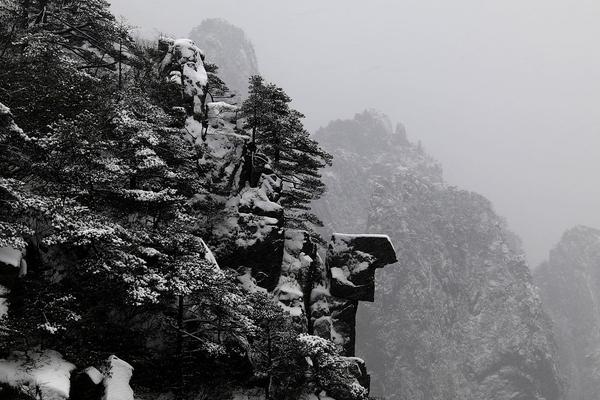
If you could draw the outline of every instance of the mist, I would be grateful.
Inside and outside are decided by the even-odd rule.
[[[366,108],[378,109],[405,125],[410,139],[422,142],[426,150],[442,163],[447,182],[483,194],[492,201],[498,213],[506,217],[510,228],[520,236],[532,267],[547,257],[547,253],[566,229],[579,224],[600,227],[600,187],[595,176],[600,169],[600,112],[600,51],[596,43],[600,33],[600,3],[593,1],[478,1],[474,0],[442,1],[304,1],[300,2],[264,0],[250,2],[173,0],[113,0],[113,12],[123,16],[145,36],[155,36],[161,33],[184,37],[205,18],[220,17],[242,28],[254,44],[262,74],[285,89],[294,101],[294,106],[306,114],[306,126],[312,131],[334,119],[350,117]]]

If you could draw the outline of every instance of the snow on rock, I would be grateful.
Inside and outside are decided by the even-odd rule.
[[[275,202],[269,200],[266,190],[262,188],[250,188],[242,193],[239,203],[240,212],[249,212],[257,215],[270,217],[278,219],[282,218],[283,214],[283,207]]]
[[[27,272],[27,264],[22,252],[11,247],[2,247],[0,250],[0,319],[8,313],[8,297],[15,280],[19,276],[24,276]]]
[[[239,97],[246,98],[248,94],[248,77],[259,74],[257,58],[252,44],[245,34],[243,30],[220,18],[210,18],[202,21],[200,25],[191,31],[190,36],[206,53],[207,57],[219,67],[219,75],[227,84],[232,91],[238,93]]]
[[[189,39],[180,39],[160,38],[160,47],[167,47],[165,55],[160,66],[161,71],[168,81],[182,85],[185,99],[186,108],[189,115],[195,114],[205,124],[207,120],[206,103],[206,96],[208,92],[208,75],[204,66],[204,54],[201,49],[197,47],[193,41]]]
[[[334,267],[330,269],[330,272],[333,280],[337,283],[336,286],[340,285],[349,287],[354,288],[357,286],[346,278],[351,274],[346,270],[340,268]]]
[[[29,141],[29,139],[24,133],[22,129],[14,122],[13,115],[11,111],[8,107],[1,103],[0,104],[0,141],[7,137],[6,134],[15,134]]]
[[[105,393],[101,400],[134,400],[133,391],[130,386],[129,383],[133,373],[133,366],[113,355],[108,358],[109,368],[108,372],[104,378]]]
[[[396,253],[388,235],[380,235],[366,234],[362,235],[334,233],[328,247],[327,264],[331,279],[331,292],[333,296],[351,300],[374,301],[375,279],[375,269],[397,262]]]
[[[103,381],[104,377],[104,376],[99,370],[94,367],[88,367],[83,371],[89,378],[93,383],[97,385],[101,383]]]
[[[168,46],[167,52],[160,65],[160,69],[164,71],[174,66],[181,66],[189,62],[195,64],[202,63],[205,57],[203,51],[190,39],[183,38],[179,39],[173,39],[164,37],[160,39],[162,43]]]
[[[244,274],[239,275],[237,278],[241,285],[243,289],[250,293],[254,293],[258,292],[267,293],[266,289],[261,287],[256,284],[256,280],[252,277],[251,273],[251,269],[246,268]]]
[[[222,101],[217,102],[211,102],[207,103],[208,111],[208,115],[209,125],[215,128],[226,126],[227,121],[228,122],[233,124],[237,124],[238,115],[239,107],[230,104]]]
[[[214,194],[228,195],[239,190],[237,185],[239,180],[239,175],[243,161],[243,156],[247,141],[250,139],[246,136],[235,133],[233,124],[226,122],[224,126],[210,131],[202,140],[203,130],[202,124],[192,117],[188,117],[185,121],[185,130],[188,132],[190,141],[195,144],[201,152],[201,159],[197,162],[201,165],[206,166],[206,181],[211,182],[215,189],[211,191]]]
[[[311,288],[308,303],[310,307],[310,325],[316,335],[329,340],[337,344],[345,355],[353,356],[355,349],[355,329],[358,301],[373,301],[374,293],[374,271],[397,261],[394,249],[387,235],[367,235],[334,233],[329,243],[325,268],[320,271],[321,277]],[[366,369],[363,374],[366,380]]]
[[[36,393],[45,400],[61,400],[69,397],[71,371],[75,370],[75,365],[64,360],[61,354],[52,350],[34,350],[26,354],[21,352],[14,352],[6,359],[0,359],[0,383],[6,384],[27,394]]]
[[[304,297],[302,288],[294,277],[288,276],[281,276],[276,289],[274,290],[274,294],[282,308],[294,317],[299,317],[305,314],[304,305],[303,301]]]
[[[307,309],[310,303],[310,298],[315,279],[319,279],[323,268],[323,264],[318,254],[318,249],[316,244],[307,232],[302,230],[286,229],[285,234],[283,256],[281,264],[281,274],[277,286],[274,291],[275,297],[284,310],[288,311],[293,317],[302,317],[307,325],[311,322],[307,314]]]
[[[20,268],[21,264],[22,256],[22,252],[11,247],[2,247],[0,250],[0,264],[3,264],[17,268]]]
[[[205,251],[205,255],[204,256],[205,260],[212,264],[213,264],[214,268],[219,269],[219,266],[217,261],[213,253],[204,241],[201,238],[201,242],[203,246]]]
[[[229,267],[238,267],[242,266],[251,268],[252,274],[258,285],[271,291],[274,289],[279,279],[283,254],[283,209],[277,202],[281,188],[279,178],[268,174],[261,174],[255,187],[246,184],[235,194],[235,183],[228,198],[221,200],[222,211],[217,222],[212,224],[212,228],[210,245],[214,249],[217,259],[223,265]],[[238,170],[240,174],[233,174],[233,179],[240,179],[242,166]]]

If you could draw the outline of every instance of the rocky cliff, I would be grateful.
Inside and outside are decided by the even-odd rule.
[[[597,399],[600,389],[600,230],[579,226],[565,232],[558,244],[551,250],[548,261],[539,266],[534,272],[535,282],[539,287],[546,312],[551,316],[557,341],[560,366],[566,382],[566,399]]]
[[[313,209],[323,220],[325,226],[323,231],[325,238],[333,231],[352,232],[362,232],[368,225],[369,207],[378,179],[409,169],[415,174],[426,177],[434,182],[441,182],[441,168],[439,164],[407,139],[404,127],[399,124],[394,128],[390,120],[384,115],[374,110],[369,110],[358,114],[351,120],[338,120],[331,122],[328,126],[317,131],[315,137],[323,147],[334,154],[334,166],[322,172],[327,186],[327,194],[313,204]]]
[[[366,230],[390,235],[398,256],[398,265],[387,269],[377,276],[376,303],[361,308],[358,319],[358,352],[363,354],[373,373],[373,394],[394,399],[560,399],[561,393],[551,332],[517,239],[506,228],[503,220],[495,214],[489,201],[477,194],[450,187],[443,182],[440,166],[417,145],[409,143],[401,126],[394,130],[386,117],[372,112],[365,112],[348,121],[335,121],[315,134],[326,149],[334,154],[334,166],[325,173],[329,192],[316,206],[328,229]]]
[[[267,157],[250,157],[250,138],[239,126],[237,107],[227,103],[207,101],[204,53],[190,40],[161,38],[165,53],[160,72],[170,81],[183,88],[185,107],[175,107],[172,111],[178,116],[176,129],[193,148],[202,184],[186,201],[195,214],[187,221],[201,237],[202,255],[211,273],[195,278],[211,286],[210,275],[220,275],[225,270],[234,276],[250,298],[259,292],[288,313],[295,324],[293,331],[306,353],[300,359],[303,366],[318,369],[319,381],[316,392],[325,399],[348,400],[365,399],[368,391],[369,379],[364,361],[355,357],[355,323],[359,300],[373,301],[375,286],[374,271],[397,261],[390,238],[384,235],[336,234],[332,236],[324,263],[320,258],[317,245],[306,231],[283,229],[284,209],[279,203],[282,182],[270,167]],[[94,366],[77,365],[63,358],[64,351],[26,347],[24,351],[10,351],[5,358],[0,358],[0,397],[87,400],[134,400],[134,394],[129,381],[135,379],[134,368],[142,364],[139,359],[130,360],[133,365],[112,355],[97,370]],[[253,366],[247,341],[244,348],[229,360],[223,375],[205,383],[211,396],[265,399],[265,376]],[[10,299],[20,278],[27,278],[26,254],[9,229],[0,231],[0,323],[5,316],[18,319],[16,309]],[[186,333],[176,342],[181,354],[181,367],[190,370],[203,368],[208,359],[198,358],[197,336],[202,330],[199,307],[190,300],[191,296],[179,295],[179,331]],[[24,133],[15,123],[9,109],[0,103],[0,139]],[[151,333],[144,345],[143,353],[151,356],[166,352],[168,339],[159,333]],[[172,388],[165,382],[163,391],[138,380],[136,388],[143,392],[151,390],[148,398],[173,398]],[[150,322],[161,318],[160,313],[137,309],[137,317]],[[70,255],[57,247],[51,249],[61,261],[69,260]],[[125,330],[137,325],[136,321],[121,321]],[[9,190],[3,189],[0,193],[2,200],[11,200]],[[187,385],[191,375],[181,374],[182,385]],[[243,301],[243,296],[231,295],[229,302]],[[311,398],[312,392],[307,389],[300,395]],[[223,335],[220,331],[215,337],[220,344]],[[269,383],[266,390],[272,390],[276,385]],[[49,271],[56,267],[48,261]],[[292,399],[294,394],[285,392]]]
[[[247,96],[248,84],[248,78],[253,75],[258,74],[258,64],[253,45],[246,36],[243,30],[222,19],[206,19],[191,31],[190,36],[206,53],[208,60],[219,67],[219,75],[227,84],[229,88],[238,93],[242,98]]]

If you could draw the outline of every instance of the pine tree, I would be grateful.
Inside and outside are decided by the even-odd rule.
[[[353,361],[345,357],[340,356],[336,347],[331,341],[315,336],[304,334],[298,335],[297,344],[299,353],[306,357],[309,364],[309,380],[306,385],[309,390],[318,395],[323,390],[335,398],[353,400],[363,400],[367,399],[367,390],[358,383],[356,376],[352,373],[353,367]]]
[[[296,341],[299,329],[293,323],[289,314],[285,313],[281,307],[268,295],[258,292],[249,296],[253,309],[252,318],[258,328],[252,340],[251,355],[255,376],[260,379],[265,391],[265,399],[298,398],[302,391],[305,383],[304,364],[304,359],[297,351]]]
[[[332,156],[322,149],[311,137],[302,124],[304,115],[290,107],[291,99],[282,89],[273,84],[265,84],[261,76],[250,77],[249,96],[242,105],[242,114],[246,119],[246,128],[251,130],[253,142],[259,150],[272,160],[272,167],[284,182],[281,203],[286,209],[286,226],[311,230],[311,225],[323,225],[316,216],[310,212],[310,202],[320,197],[325,192],[325,186],[321,179],[320,169],[331,164]]]
[[[208,75],[208,86],[209,90],[208,95],[211,99],[211,101],[217,101],[223,99],[228,99],[234,97],[234,95],[230,93],[230,89],[223,80],[219,77],[218,72],[219,68],[216,64],[204,62],[206,63],[204,65]]]

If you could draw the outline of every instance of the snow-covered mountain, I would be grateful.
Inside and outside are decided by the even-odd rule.
[[[414,173],[437,182],[442,182],[442,167],[433,159],[423,152],[420,146],[410,143],[407,139],[404,127],[399,124],[394,128],[388,117],[374,110],[370,110],[357,114],[352,120],[336,120],[315,132],[315,139],[326,149],[334,155],[333,167],[323,171],[324,180],[327,186],[327,195],[313,203],[313,209],[322,219],[325,225],[323,231],[325,238],[334,231],[349,232],[362,232],[367,226],[370,202],[379,178],[389,176],[409,169]]]
[[[552,318],[556,338],[561,369],[566,381],[566,399],[597,399],[600,388],[600,230],[582,226],[578,226],[565,232],[558,244],[550,252],[549,259],[535,270],[534,277],[539,287],[546,311]]]
[[[373,376],[373,394],[391,399],[560,399],[561,390],[551,332],[517,239],[494,212],[490,202],[478,194],[451,187],[443,182],[440,166],[418,146],[409,142],[401,126],[395,129],[385,116],[371,111],[356,115],[353,120],[335,121],[315,133],[322,146],[334,154],[334,166],[325,173],[328,193],[314,206],[329,231],[342,229],[385,233],[392,238],[399,262],[383,271],[377,278],[378,289],[374,304],[361,307],[358,318],[357,343],[358,353],[364,354]]]

